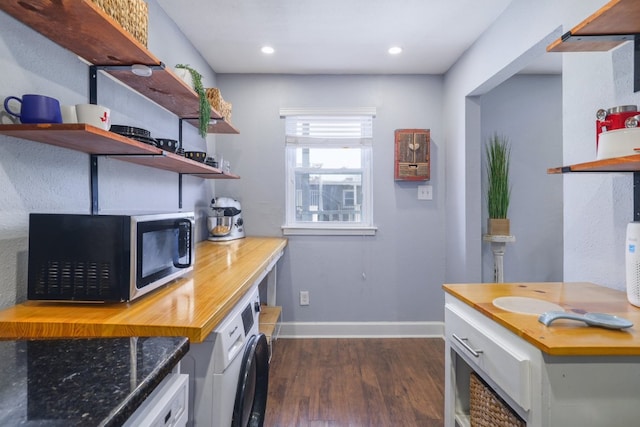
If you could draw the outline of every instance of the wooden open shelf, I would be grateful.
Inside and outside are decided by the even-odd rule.
[[[209,123],[208,128],[208,133],[225,134],[239,134],[239,131],[230,123],[226,121],[222,118],[213,118],[212,116],[213,121]],[[199,118],[191,118],[183,120],[196,127],[200,126],[199,125]],[[219,113],[215,112],[216,116]],[[215,123],[212,122],[215,121]]]
[[[576,173],[599,172],[609,173],[614,172],[629,172],[633,173],[633,215],[634,221],[640,221],[640,154],[600,160],[559,167],[550,168],[546,171],[550,174]]]
[[[640,3],[636,0],[612,0],[604,6],[547,47],[547,51],[554,52],[607,51],[627,41],[634,40],[636,34],[640,34]]]
[[[126,68],[103,70],[118,80],[181,118],[197,118],[188,122],[198,128],[199,104],[198,95],[137,40],[120,26],[117,22],[89,0],[3,0],[0,4],[0,9],[44,36],[96,66],[129,66],[135,64],[141,64],[156,67],[150,77],[143,77],[135,75]],[[230,123],[219,120],[217,124],[209,129],[210,133],[224,133],[231,134],[240,133]],[[220,113],[212,109],[211,118],[222,119]]]
[[[207,179],[236,179],[240,177],[233,174],[224,174],[221,170],[207,165],[135,140],[86,124],[33,124],[31,125],[0,125],[0,134],[70,149],[93,155],[109,156],[125,161],[137,164],[184,174],[188,174]]]
[[[260,324],[259,326],[260,332],[266,335],[268,343],[271,345],[273,340],[277,339],[277,330],[282,310],[281,306],[273,306],[261,305],[260,320]]]
[[[636,172],[640,171],[640,154],[621,157],[599,160],[571,165],[551,168],[546,171],[550,174],[555,174],[575,172]]]

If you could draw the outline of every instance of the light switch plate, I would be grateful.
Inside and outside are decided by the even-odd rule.
[[[419,185],[418,188],[418,200],[432,200],[433,198],[433,189],[431,185]]]

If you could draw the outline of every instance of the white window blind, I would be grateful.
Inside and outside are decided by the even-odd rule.
[[[285,122],[286,144],[319,144],[342,145],[371,144],[372,140],[372,116],[287,116]]]

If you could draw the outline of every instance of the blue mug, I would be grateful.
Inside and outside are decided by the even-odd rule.
[[[7,112],[12,115],[19,118],[22,124],[35,123],[62,123],[62,118],[60,105],[57,99],[42,95],[30,94],[26,94],[19,98],[12,95],[4,99],[4,107]],[[14,100],[21,104],[19,113],[12,111],[9,107],[9,101]]]

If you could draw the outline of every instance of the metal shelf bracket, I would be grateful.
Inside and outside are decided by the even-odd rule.
[[[605,35],[573,35],[570,31],[562,35],[562,41],[568,43],[583,42],[587,42],[591,41],[596,42],[617,42],[634,41],[634,92],[640,92],[640,34]]]

